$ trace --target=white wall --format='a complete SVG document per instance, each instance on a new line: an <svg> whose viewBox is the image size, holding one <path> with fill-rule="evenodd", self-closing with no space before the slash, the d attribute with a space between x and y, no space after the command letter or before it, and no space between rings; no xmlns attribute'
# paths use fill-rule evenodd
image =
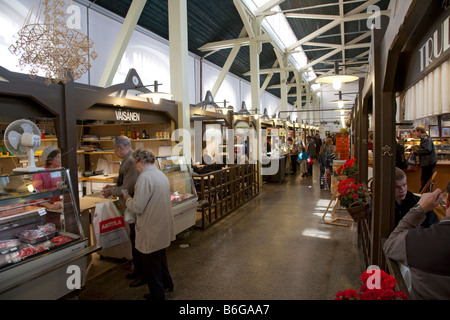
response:
<svg viewBox="0 0 450 320"><path fill-rule="evenodd" d="M144 84L152 84L156 80L162 84L157 90L166 92L170 92L170 70L168 41L138 27L134 32L132 36L113 80L113 84L123 82L130 68L136 69ZM82 33L87 34L94 43L94 49L98 55L97 60L91 60L92 66L88 73L81 77L77 82L93 85L98 85L100 79L121 27L123 19L111 13L106 13L101 8L99 13L95 4L91 4L92 9L85 6L75 0L73 4L80 6ZM0 65L12 71L25 73L29 70L22 71L18 66L18 58L9 52L8 48L13 42L13 36L20 30L30 9L33 5L34 0L0 0L0 21L2 21L2 28L0 28L0 54L2 58ZM212 90L221 68L205 60L201 61L200 57L190 53L189 60L189 84L190 104L196 104L203 100L207 90ZM220 104L225 100L234 107L235 111L239 111L243 100L248 109L252 109L251 96L251 87L249 82L229 73L226 77L215 98L215 102ZM270 117L273 113L278 104L280 99L265 91L261 98L261 103L258 111L262 113L265 107ZM202 84L200 84L200 63L202 63ZM200 85L202 89L202 97L200 97ZM292 106L288 105L288 110L292 110ZM31 22L36 21L33 17ZM89 27L87 22L89 17Z"/></svg>

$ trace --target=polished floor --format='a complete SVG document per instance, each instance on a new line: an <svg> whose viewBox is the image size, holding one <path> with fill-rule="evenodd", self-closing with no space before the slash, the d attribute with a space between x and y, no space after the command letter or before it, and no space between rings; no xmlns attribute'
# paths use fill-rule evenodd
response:
<svg viewBox="0 0 450 320"><path fill-rule="evenodd" d="M321 218L331 196L330 191L319 190L319 168L315 163L313 177L303 178L299 175L288 175L282 184L263 184L259 196L247 203L206 230L193 229L190 235L177 238L168 249L169 268L174 281L175 290L167 294L166 299L173 300L329 300L334 298L336 292L349 288L359 289L360 285L359 275L364 271L363 260L358 245L356 224L350 223L350 227L341 227L322 223ZM131 266L129 261L112 259L100 260L94 255L86 285L76 297L80 300L143 300L143 296L148 290L147 286L130 288L125 277ZM347 212L343 211L337 214L345 216Z"/></svg>

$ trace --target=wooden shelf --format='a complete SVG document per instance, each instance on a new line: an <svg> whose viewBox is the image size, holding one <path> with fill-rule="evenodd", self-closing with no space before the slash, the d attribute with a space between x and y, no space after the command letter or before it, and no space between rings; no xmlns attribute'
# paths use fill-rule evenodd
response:
<svg viewBox="0 0 450 320"><path fill-rule="evenodd" d="M161 139L154 138L150 139L129 139L133 142L138 142L143 141L141 142L152 141L169 141L172 139ZM115 140L93 140L90 139L86 140L81 140L81 142L112 142Z"/></svg>
<svg viewBox="0 0 450 320"><path fill-rule="evenodd" d="M106 126L132 126L151 125L159 124L164 125L168 125L167 123L163 123L147 122L133 122L131 123L104 124L87 124L77 125L77 127L87 127Z"/></svg>
<svg viewBox="0 0 450 320"><path fill-rule="evenodd" d="M85 151L77 150L77 154L115 154L115 152L113 151Z"/></svg>

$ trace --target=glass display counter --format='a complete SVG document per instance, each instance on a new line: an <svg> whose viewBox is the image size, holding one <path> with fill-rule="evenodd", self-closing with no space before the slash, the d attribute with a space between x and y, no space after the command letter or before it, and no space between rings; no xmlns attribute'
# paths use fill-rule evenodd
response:
<svg viewBox="0 0 450 320"><path fill-rule="evenodd" d="M73 189L71 184L69 170L63 169L42 171L31 173L18 173L0 176L0 299L57 299L84 285L86 273L86 257L99 248L89 246L82 228L78 207L74 201Z"/></svg>
<svg viewBox="0 0 450 320"><path fill-rule="evenodd" d="M175 235L195 225L196 221L197 195L193 181L190 167L187 163L185 156L167 156L165 157L157 157L156 161L159 168L167 177L169 179L171 192L172 211L174 216Z"/></svg>

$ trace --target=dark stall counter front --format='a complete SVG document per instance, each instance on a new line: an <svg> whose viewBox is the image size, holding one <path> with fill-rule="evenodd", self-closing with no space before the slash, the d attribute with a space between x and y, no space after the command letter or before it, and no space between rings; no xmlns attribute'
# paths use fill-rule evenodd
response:
<svg viewBox="0 0 450 320"><path fill-rule="evenodd" d="M434 171L437 171L437 175L435 181L433 189L439 188L444 191L447 185L450 181L450 161L439 161L436 165ZM422 169L418 165L416 170L406 170L408 190L414 193L420 193L421 181L420 183L421 173Z"/></svg>
<svg viewBox="0 0 450 320"><path fill-rule="evenodd" d="M274 158L268 157L269 158L264 158L262 167L265 168L270 168L272 165L272 161L276 160L278 160L278 168L277 172L271 175L263 175L263 180L267 182L276 182L280 183L284 181L286 173L286 156L278 158ZM271 161L267 161L267 159L271 160ZM265 169L262 173L264 174ZM269 162L265 164L264 165L265 162Z"/></svg>

